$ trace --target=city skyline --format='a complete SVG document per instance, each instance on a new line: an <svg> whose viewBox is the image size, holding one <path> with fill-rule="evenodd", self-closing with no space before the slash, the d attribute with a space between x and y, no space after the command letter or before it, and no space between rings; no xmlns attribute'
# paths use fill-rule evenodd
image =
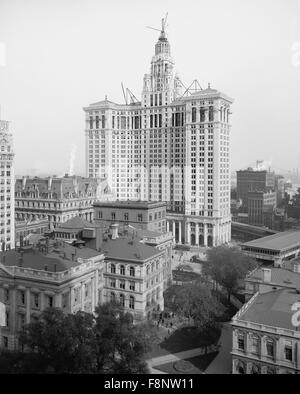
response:
<svg viewBox="0 0 300 394"><path fill-rule="evenodd" d="M6 57L0 61L1 102L2 118L10 120L15 143L16 159L16 174L23 175L30 171L35 175L46 173L61 175L69 171L71 157L77 149L73 172L84 174L84 139L82 135L84 120L82 108L89 103L101 100L107 95L112 101L123 103L121 81L140 99L143 73L148 72L152 46L157 38L156 32L144 28L148 25L159 28L161 18L169 11L168 36L176 63L176 70L187 87L196 77L204 90L210 82L212 87L225 91L235 98L232 119L232 142L231 146L232 170L247 167L257 159L272 160L272 168L284 170L300 167L300 160L295 143L300 122L296 114L299 94L300 70L297 61L297 44L300 40L300 26L296 17L300 12L299 1L292 1L287 5L282 0L245 3L241 5L235 0L231 0L224 5L219 1L195 3L189 1L182 12L177 12L180 7L178 2L163 1L152 10L146 2L129 1L125 4L115 1L110 5L92 1L84 2L72 2L72 7L65 1L47 3L30 0L24 8L19 1L2 2L0 40L6 50ZM121 18L123 13L113 14L113 7L117 5L120 11L126 7L128 18ZM198 46L191 37L201 32ZM196 25L198 9L202 16L200 26ZM268 99L260 102L261 93L268 95ZM105 18L98 24L98 17L104 14ZM229 14L233 6L235 11L233 16ZM60 153L55 147L59 141ZM190 22L184 20L188 13ZM287 147L289 155L283 154ZM18 23L18 30L12 27ZM185 60L192 53L191 60Z"/></svg>

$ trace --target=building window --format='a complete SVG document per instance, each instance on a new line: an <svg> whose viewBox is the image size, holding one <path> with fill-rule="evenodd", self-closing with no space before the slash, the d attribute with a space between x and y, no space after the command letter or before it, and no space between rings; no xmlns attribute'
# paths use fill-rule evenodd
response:
<svg viewBox="0 0 300 394"><path fill-rule="evenodd" d="M25 305L25 293L24 291L20 291L19 294L19 301L21 305Z"/></svg>
<svg viewBox="0 0 300 394"><path fill-rule="evenodd" d="M111 287L115 288L116 286L116 281L113 279L111 279L110 282L110 287Z"/></svg>
<svg viewBox="0 0 300 394"><path fill-rule="evenodd" d="M116 303L116 297L114 292L111 292L110 295L110 301L114 303L115 301Z"/></svg>
<svg viewBox="0 0 300 394"><path fill-rule="evenodd" d="M138 222L142 222L143 220L143 215L139 213L137 216L137 218Z"/></svg>
<svg viewBox="0 0 300 394"><path fill-rule="evenodd" d="M115 220L116 219L116 215L115 212L112 212L111 215L112 220Z"/></svg>
<svg viewBox="0 0 300 394"><path fill-rule="evenodd" d="M245 350L245 342L244 335L239 335L238 338L238 349L241 350Z"/></svg>
<svg viewBox="0 0 300 394"><path fill-rule="evenodd" d="M101 219L102 219L103 213L102 215L102 211L99 211L98 214L98 218Z"/></svg>
<svg viewBox="0 0 300 394"><path fill-rule="evenodd" d="M48 299L48 307L52 308L53 306L53 296L49 296Z"/></svg>
<svg viewBox="0 0 300 394"><path fill-rule="evenodd" d="M133 296L130 296L129 301L129 307L130 309L134 309L135 307L135 300Z"/></svg>
<svg viewBox="0 0 300 394"><path fill-rule="evenodd" d="M129 287L131 291L135 291L135 282L130 282Z"/></svg>
<svg viewBox="0 0 300 394"><path fill-rule="evenodd" d="M120 273L121 275L125 275L125 267L126 266L122 265L120 267Z"/></svg>
<svg viewBox="0 0 300 394"><path fill-rule="evenodd" d="M123 307L125 307L125 298L124 294L120 294L119 298L120 302L120 305Z"/></svg>
<svg viewBox="0 0 300 394"><path fill-rule="evenodd" d="M36 308L39 308L39 295L38 294L34 294L34 301L33 299L34 303L34 307Z"/></svg>
<svg viewBox="0 0 300 394"><path fill-rule="evenodd" d="M123 280L122 279L119 283L119 287L122 289L125 289L125 281Z"/></svg>
<svg viewBox="0 0 300 394"><path fill-rule="evenodd" d="M274 356L274 342L270 340L268 340L266 344L267 357L268 356L273 358Z"/></svg>
<svg viewBox="0 0 300 394"><path fill-rule="evenodd" d="M111 264L111 268L110 266L111 270L111 273L114 274L116 273L116 268L114 264Z"/></svg>
<svg viewBox="0 0 300 394"><path fill-rule="evenodd" d="M130 269L130 276L134 277L135 275L135 268L131 266Z"/></svg>
<svg viewBox="0 0 300 394"><path fill-rule="evenodd" d="M260 346L260 338L257 336L253 336L252 339L252 352L256 354L259 354L260 348L259 350Z"/></svg>
<svg viewBox="0 0 300 394"><path fill-rule="evenodd" d="M124 213L124 220L127 221L129 220L129 216L128 213Z"/></svg>
<svg viewBox="0 0 300 394"><path fill-rule="evenodd" d="M8 348L8 337L7 336L3 336L3 346L4 348Z"/></svg>
<svg viewBox="0 0 300 394"><path fill-rule="evenodd" d="M285 355L285 359L289 361L292 361L293 360L292 353L292 346L290 345L286 345L284 351Z"/></svg>

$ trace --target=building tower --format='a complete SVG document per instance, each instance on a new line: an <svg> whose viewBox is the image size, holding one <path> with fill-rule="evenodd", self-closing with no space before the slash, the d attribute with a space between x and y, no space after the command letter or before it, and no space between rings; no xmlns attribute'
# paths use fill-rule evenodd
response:
<svg viewBox="0 0 300 394"><path fill-rule="evenodd" d="M12 135L9 130L9 121L0 120L0 249L1 251L15 248L14 203L14 164L13 141Z"/></svg>
<svg viewBox="0 0 300 394"><path fill-rule="evenodd" d="M141 102L134 101L124 104L116 104L106 99L84 108L86 115L86 171L88 177L94 177L98 174L107 179L115 199L124 200L167 201L167 228L173 232L176 242L202 246L214 246L229 242L231 237L230 190L230 107L233 100L219 91L210 87L203 89L196 82L193 89L186 89L183 95L181 90L182 84L174 69L174 63L165 30L164 20L151 62L150 73L144 76Z"/></svg>

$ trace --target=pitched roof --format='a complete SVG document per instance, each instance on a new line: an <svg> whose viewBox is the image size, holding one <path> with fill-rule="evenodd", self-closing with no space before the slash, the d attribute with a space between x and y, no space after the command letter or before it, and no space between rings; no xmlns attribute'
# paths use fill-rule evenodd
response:
<svg viewBox="0 0 300 394"><path fill-rule="evenodd" d="M85 228L93 228L97 227L93 224L78 216L76 216L63 223L58 227L58 232L61 228L62 229L81 230Z"/></svg>
<svg viewBox="0 0 300 394"><path fill-rule="evenodd" d="M282 251L288 249L299 246L300 248L300 231L285 231L287 232L282 232L261 238L245 243L241 246L258 248L278 251Z"/></svg>
<svg viewBox="0 0 300 394"><path fill-rule="evenodd" d="M93 257L99 256L101 253L85 247L83 248L76 248L65 243L61 246L58 246L49 253L47 254L42 253L35 249L28 248L24 251L22 261L22 267L45 271L45 266L47 266L47 271L54 272L60 272L65 271L80 264L76 261L78 257L80 258L87 259ZM10 250L12 251L0 252L0 261L5 266L20 266L20 256L22 255L15 250ZM72 254L76 255L74 261L72 261Z"/></svg>
<svg viewBox="0 0 300 394"><path fill-rule="evenodd" d="M293 325L291 320L294 313L291 309L292 305L296 302L300 302L300 295L295 290L289 289L283 289L261 294L258 294L252 303L238 316L237 320L248 321L260 324L292 330L297 330Z"/></svg>

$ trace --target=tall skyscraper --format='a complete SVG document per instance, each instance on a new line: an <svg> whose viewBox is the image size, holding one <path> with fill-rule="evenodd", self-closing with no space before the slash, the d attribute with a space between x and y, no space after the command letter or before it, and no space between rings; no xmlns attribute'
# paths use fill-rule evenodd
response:
<svg viewBox="0 0 300 394"><path fill-rule="evenodd" d="M14 164L13 141L12 135L9 130L9 121L0 120L0 250L7 250L15 248L14 210Z"/></svg>
<svg viewBox="0 0 300 394"><path fill-rule="evenodd" d="M86 176L106 178L116 199L127 200L167 201L167 228L173 232L177 243L183 243L197 245L218 245L230 241L231 235L230 194L230 155L229 151L230 133L229 114L233 100L224 94L210 87L204 90L195 82L195 89L182 89L182 84L174 69L174 64L163 24L151 63L150 74L145 74L141 99L140 103L130 93L130 103L116 104L106 99L84 108L86 116Z"/></svg>

